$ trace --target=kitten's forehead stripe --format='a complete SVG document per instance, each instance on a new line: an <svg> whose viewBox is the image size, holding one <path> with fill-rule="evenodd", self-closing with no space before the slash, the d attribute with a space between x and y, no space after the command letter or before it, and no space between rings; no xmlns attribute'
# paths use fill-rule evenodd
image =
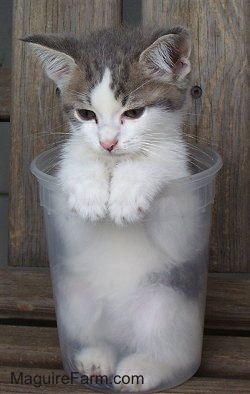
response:
<svg viewBox="0 0 250 394"><path fill-rule="evenodd" d="M119 111L121 109L121 105L115 98L114 92L111 87L111 81L112 83L110 69L106 68L102 79L99 84L97 84L94 88L91 93L91 102L93 107L97 112L101 113L112 114L115 112Z"/></svg>

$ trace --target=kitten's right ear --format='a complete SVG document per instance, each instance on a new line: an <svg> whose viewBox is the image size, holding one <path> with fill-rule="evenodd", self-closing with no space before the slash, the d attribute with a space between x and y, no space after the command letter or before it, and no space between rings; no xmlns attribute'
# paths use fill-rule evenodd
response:
<svg viewBox="0 0 250 394"><path fill-rule="evenodd" d="M41 63L47 74L49 78L53 80L59 88L62 88L65 84L70 78L74 70L78 67L73 58L62 50L57 48L58 44L57 44L55 39L48 36L36 35L22 39L22 41L27 42L32 51L37 57Z"/></svg>
<svg viewBox="0 0 250 394"><path fill-rule="evenodd" d="M181 27L177 27L172 29L169 34L164 35L159 38L143 51L140 56L139 61L144 67L147 73L153 77L170 82L177 82L183 80L190 71L190 63L189 58L191 50L191 42L189 34L187 30Z"/></svg>

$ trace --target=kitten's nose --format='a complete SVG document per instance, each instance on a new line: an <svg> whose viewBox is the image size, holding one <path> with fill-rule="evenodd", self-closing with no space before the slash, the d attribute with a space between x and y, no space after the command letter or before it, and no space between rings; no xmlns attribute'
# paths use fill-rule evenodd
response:
<svg viewBox="0 0 250 394"><path fill-rule="evenodd" d="M100 145L106 150L110 152L111 152L116 145L117 145L118 141L119 140L114 139L112 140L110 140L100 141Z"/></svg>

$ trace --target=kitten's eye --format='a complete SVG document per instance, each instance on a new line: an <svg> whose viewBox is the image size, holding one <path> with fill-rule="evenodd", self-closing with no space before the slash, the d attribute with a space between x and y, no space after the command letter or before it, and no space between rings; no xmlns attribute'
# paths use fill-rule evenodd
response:
<svg viewBox="0 0 250 394"><path fill-rule="evenodd" d="M145 108L141 107L143 108L137 108L128 110L123 113L123 117L124 116L131 119L136 119L142 116L143 112L144 112Z"/></svg>
<svg viewBox="0 0 250 394"><path fill-rule="evenodd" d="M95 120L97 123L97 118L95 113L93 111L84 109L76 109L76 114L83 120L87 120L85 121L91 120Z"/></svg>

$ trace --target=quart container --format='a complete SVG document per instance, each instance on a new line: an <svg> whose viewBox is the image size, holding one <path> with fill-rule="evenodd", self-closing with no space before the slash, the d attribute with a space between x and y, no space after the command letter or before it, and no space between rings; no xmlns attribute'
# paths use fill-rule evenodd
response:
<svg viewBox="0 0 250 394"><path fill-rule="evenodd" d="M220 156L210 148L190 143L189 150L192 159L193 175L170 182L155 199L148 213L142 221L122 227L114 224L108 217L96 223L85 222L67 208L67 204L54 175L60 154L60 146L44 152L32 161L31 170L39 182L40 203L43 207L58 328L63 365L71 380L104 391L155 391L169 388L182 383L193 375L199 368L201 357L208 262L208 250L212 203L214 199L215 176L223 164Z"/></svg>

